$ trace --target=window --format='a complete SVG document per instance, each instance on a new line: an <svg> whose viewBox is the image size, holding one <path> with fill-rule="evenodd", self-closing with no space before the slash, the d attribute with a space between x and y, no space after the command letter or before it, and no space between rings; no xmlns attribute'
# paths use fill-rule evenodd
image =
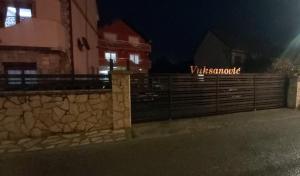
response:
<svg viewBox="0 0 300 176"><path fill-rule="evenodd" d="M140 60L140 58L138 54L130 54L130 61L131 61L136 64L139 64Z"/></svg>
<svg viewBox="0 0 300 176"><path fill-rule="evenodd" d="M17 75L36 75L37 73L36 64L34 63L5 63L4 65L6 73L8 74L8 84L13 85L17 85L22 84L22 78ZM37 84L37 82L36 78L25 78L24 83L27 84Z"/></svg>
<svg viewBox="0 0 300 176"><path fill-rule="evenodd" d="M26 8L14 6L8 6L6 10L5 22L4 26L7 27L13 26L22 21L24 21L28 19L32 18L32 12L31 8Z"/></svg>
<svg viewBox="0 0 300 176"><path fill-rule="evenodd" d="M111 59L112 61L113 59L113 63L116 63L117 61L117 56L116 52L105 52L105 58L109 63Z"/></svg>

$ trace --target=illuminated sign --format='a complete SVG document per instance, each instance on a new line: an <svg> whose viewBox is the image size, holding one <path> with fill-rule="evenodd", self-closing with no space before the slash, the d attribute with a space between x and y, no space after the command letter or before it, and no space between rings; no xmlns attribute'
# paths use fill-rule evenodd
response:
<svg viewBox="0 0 300 176"><path fill-rule="evenodd" d="M241 68L235 68L237 67L231 68L208 68L204 66L205 67L191 66L191 72L192 74L205 75L237 75L241 73Z"/></svg>

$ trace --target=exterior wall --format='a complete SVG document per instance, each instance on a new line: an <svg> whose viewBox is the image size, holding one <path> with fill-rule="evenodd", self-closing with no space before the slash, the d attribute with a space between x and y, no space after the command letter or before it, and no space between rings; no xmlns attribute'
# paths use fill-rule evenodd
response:
<svg viewBox="0 0 300 176"><path fill-rule="evenodd" d="M127 25L127 24L120 20L114 22L110 25L105 26L99 30L100 40L99 46L99 50L100 66L109 67L109 62L105 58L105 52L116 52L118 58L117 63L114 65L118 67L122 67L126 69L128 65L131 72L137 72L148 73L151 67L151 62L149 57L151 50L151 46L136 32ZM129 58L130 54L138 54L140 57L140 63L136 64L130 61L129 62ZM117 35L117 41L109 41L104 38L104 33L111 33ZM137 37L140 43L135 45L136 44L130 44L128 40L129 36Z"/></svg>
<svg viewBox="0 0 300 176"><path fill-rule="evenodd" d="M22 138L39 138L47 136L55 135L58 133L74 133L105 129L112 129L112 124L111 93L101 93L95 92L91 94L80 94L61 92L56 93L58 94L47 95L47 92L42 92L38 95L32 94L33 95L9 96L0 97L1 111L0 140L14 140Z"/></svg>
<svg viewBox="0 0 300 176"><path fill-rule="evenodd" d="M33 92L2 92L0 98L0 153L9 152L30 151L69 146L73 146L84 145L92 143L96 143L117 141L126 139L125 133L127 129L131 127L130 100L130 75L127 73L118 72L112 74L112 90L53 91Z"/></svg>
<svg viewBox="0 0 300 176"><path fill-rule="evenodd" d="M0 28L0 46L11 46L34 47L42 47L47 48L58 49L62 51L65 51L66 42L64 29L62 25L54 21L38 19L32 18L34 19L29 20L8 28Z"/></svg>
<svg viewBox="0 0 300 176"><path fill-rule="evenodd" d="M97 26L98 16L96 0L80 0L72 1L71 8L69 5L69 0L34 0L34 18L25 21L8 28L0 28L0 46L11 46L39 48L45 48L49 50L58 50L64 52L69 59L68 63L71 65L71 56L74 55L74 70L76 74L89 74L96 73L99 66L99 60L98 41ZM88 51L85 47L81 52L77 46L77 40L83 37L87 38L90 48ZM71 10L72 22L70 21L70 8ZM20 59L19 62L27 62L25 61ZM71 37L71 29L73 33ZM71 38L73 39L73 43L71 42ZM72 23L72 28L69 25Z"/></svg>
<svg viewBox="0 0 300 176"><path fill-rule="evenodd" d="M209 32L197 50L196 53L194 57L194 61L195 65L199 66L216 67L230 67L231 65L231 49L228 47L212 33Z"/></svg>
<svg viewBox="0 0 300 176"><path fill-rule="evenodd" d="M56 51L51 51L39 50L41 51L36 50L8 49L6 50L0 50L0 74L4 74L5 72L3 63L19 62L32 63L36 63L38 73L43 74L58 74L60 73L65 74L70 72L70 64L67 57L64 52Z"/></svg>
<svg viewBox="0 0 300 176"><path fill-rule="evenodd" d="M75 73L80 74L85 74L90 73L88 74L96 73L99 66L98 57L99 59L98 47L98 43L97 24L98 18L97 5L95 0L77 0L72 2L72 15L73 23L72 21L73 35L73 46ZM81 51L79 49L77 44L78 40L82 40L82 36L86 38L90 47L90 51L85 48ZM86 16L89 20L89 24L85 19ZM75 1L80 7L76 6Z"/></svg>
<svg viewBox="0 0 300 176"><path fill-rule="evenodd" d="M54 21L58 23L62 23L61 6L60 0L35 0L36 8L35 6L36 12L36 18L52 21Z"/></svg>
<svg viewBox="0 0 300 176"><path fill-rule="evenodd" d="M65 30L61 23L60 3L59 0L36 0L34 3L34 8L35 16L31 19L20 23L14 26L7 28L0 28L0 46L11 46L34 47L43 47L59 49L63 51L67 48L66 47Z"/></svg>

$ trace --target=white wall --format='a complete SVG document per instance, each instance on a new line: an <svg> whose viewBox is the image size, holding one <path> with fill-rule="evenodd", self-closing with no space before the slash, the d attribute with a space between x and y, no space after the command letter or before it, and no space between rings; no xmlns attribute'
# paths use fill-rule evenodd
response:
<svg viewBox="0 0 300 176"><path fill-rule="evenodd" d="M35 0L35 17L29 20L20 23L14 26L6 28L0 28L0 45L11 46L39 47L46 47L58 49L65 51L66 47L65 30L61 23L61 8L59 0Z"/></svg>
<svg viewBox="0 0 300 176"><path fill-rule="evenodd" d="M23 22L14 26L8 28L4 28L0 29L0 41L1 39L0 45L9 46L13 46L36 47L47 47L64 51L66 44L64 29L62 25L54 21L43 20L39 19L31 19L31 20Z"/></svg>
<svg viewBox="0 0 300 176"><path fill-rule="evenodd" d="M98 37L97 33L92 29L94 28L97 32L97 19L98 13L97 9L96 0L74 0L80 7L77 7L73 1L72 5L72 9L73 29L73 45L74 61L75 73L80 74L92 73L96 73L96 71L99 66L99 54L97 46L98 46ZM81 52L77 46L77 40L82 38L83 36L87 39L90 46L90 50L84 48ZM85 19L84 16L86 16L89 20L92 25L92 28ZM80 12L79 8L80 8L83 14Z"/></svg>

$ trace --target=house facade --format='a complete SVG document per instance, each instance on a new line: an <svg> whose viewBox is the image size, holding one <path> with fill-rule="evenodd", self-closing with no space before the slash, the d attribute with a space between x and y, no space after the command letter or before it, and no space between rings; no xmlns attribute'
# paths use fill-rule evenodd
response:
<svg viewBox="0 0 300 176"><path fill-rule="evenodd" d="M204 38L202 42L197 49L194 58L194 64L198 66L215 67L213 68L220 67L218 68L234 67L232 66L238 67L242 67L245 62L247 58L247 54L245 50L235 46L233 46L221 38L216 34L213 32L209 31Z"/></svg>
<svg viewBox="0 0 300 176"><path fill-rule="evenodd" d="M99 30L99 49L100 73L107 74L111 68L110 61L114 62L113 63L113 69L122 70L128 70L134 73L148 73L151 67L151 62L149 56L151 52L151 45L139 34L135 31L127 24L121 20L116 20L112 24L103 26Z"/></svg>
<svg viewBox="0 0 300 176"><path fill-rule="evenodd" d="M0 6L1 10L0 17L0 74L4 73L19 74L23 73L30 74L36 73L41 74L88 74L97 73L97 69L99 65L98 60L98 47L97 26L98 16L96 0L4 0L0 0Z"/></svg>

